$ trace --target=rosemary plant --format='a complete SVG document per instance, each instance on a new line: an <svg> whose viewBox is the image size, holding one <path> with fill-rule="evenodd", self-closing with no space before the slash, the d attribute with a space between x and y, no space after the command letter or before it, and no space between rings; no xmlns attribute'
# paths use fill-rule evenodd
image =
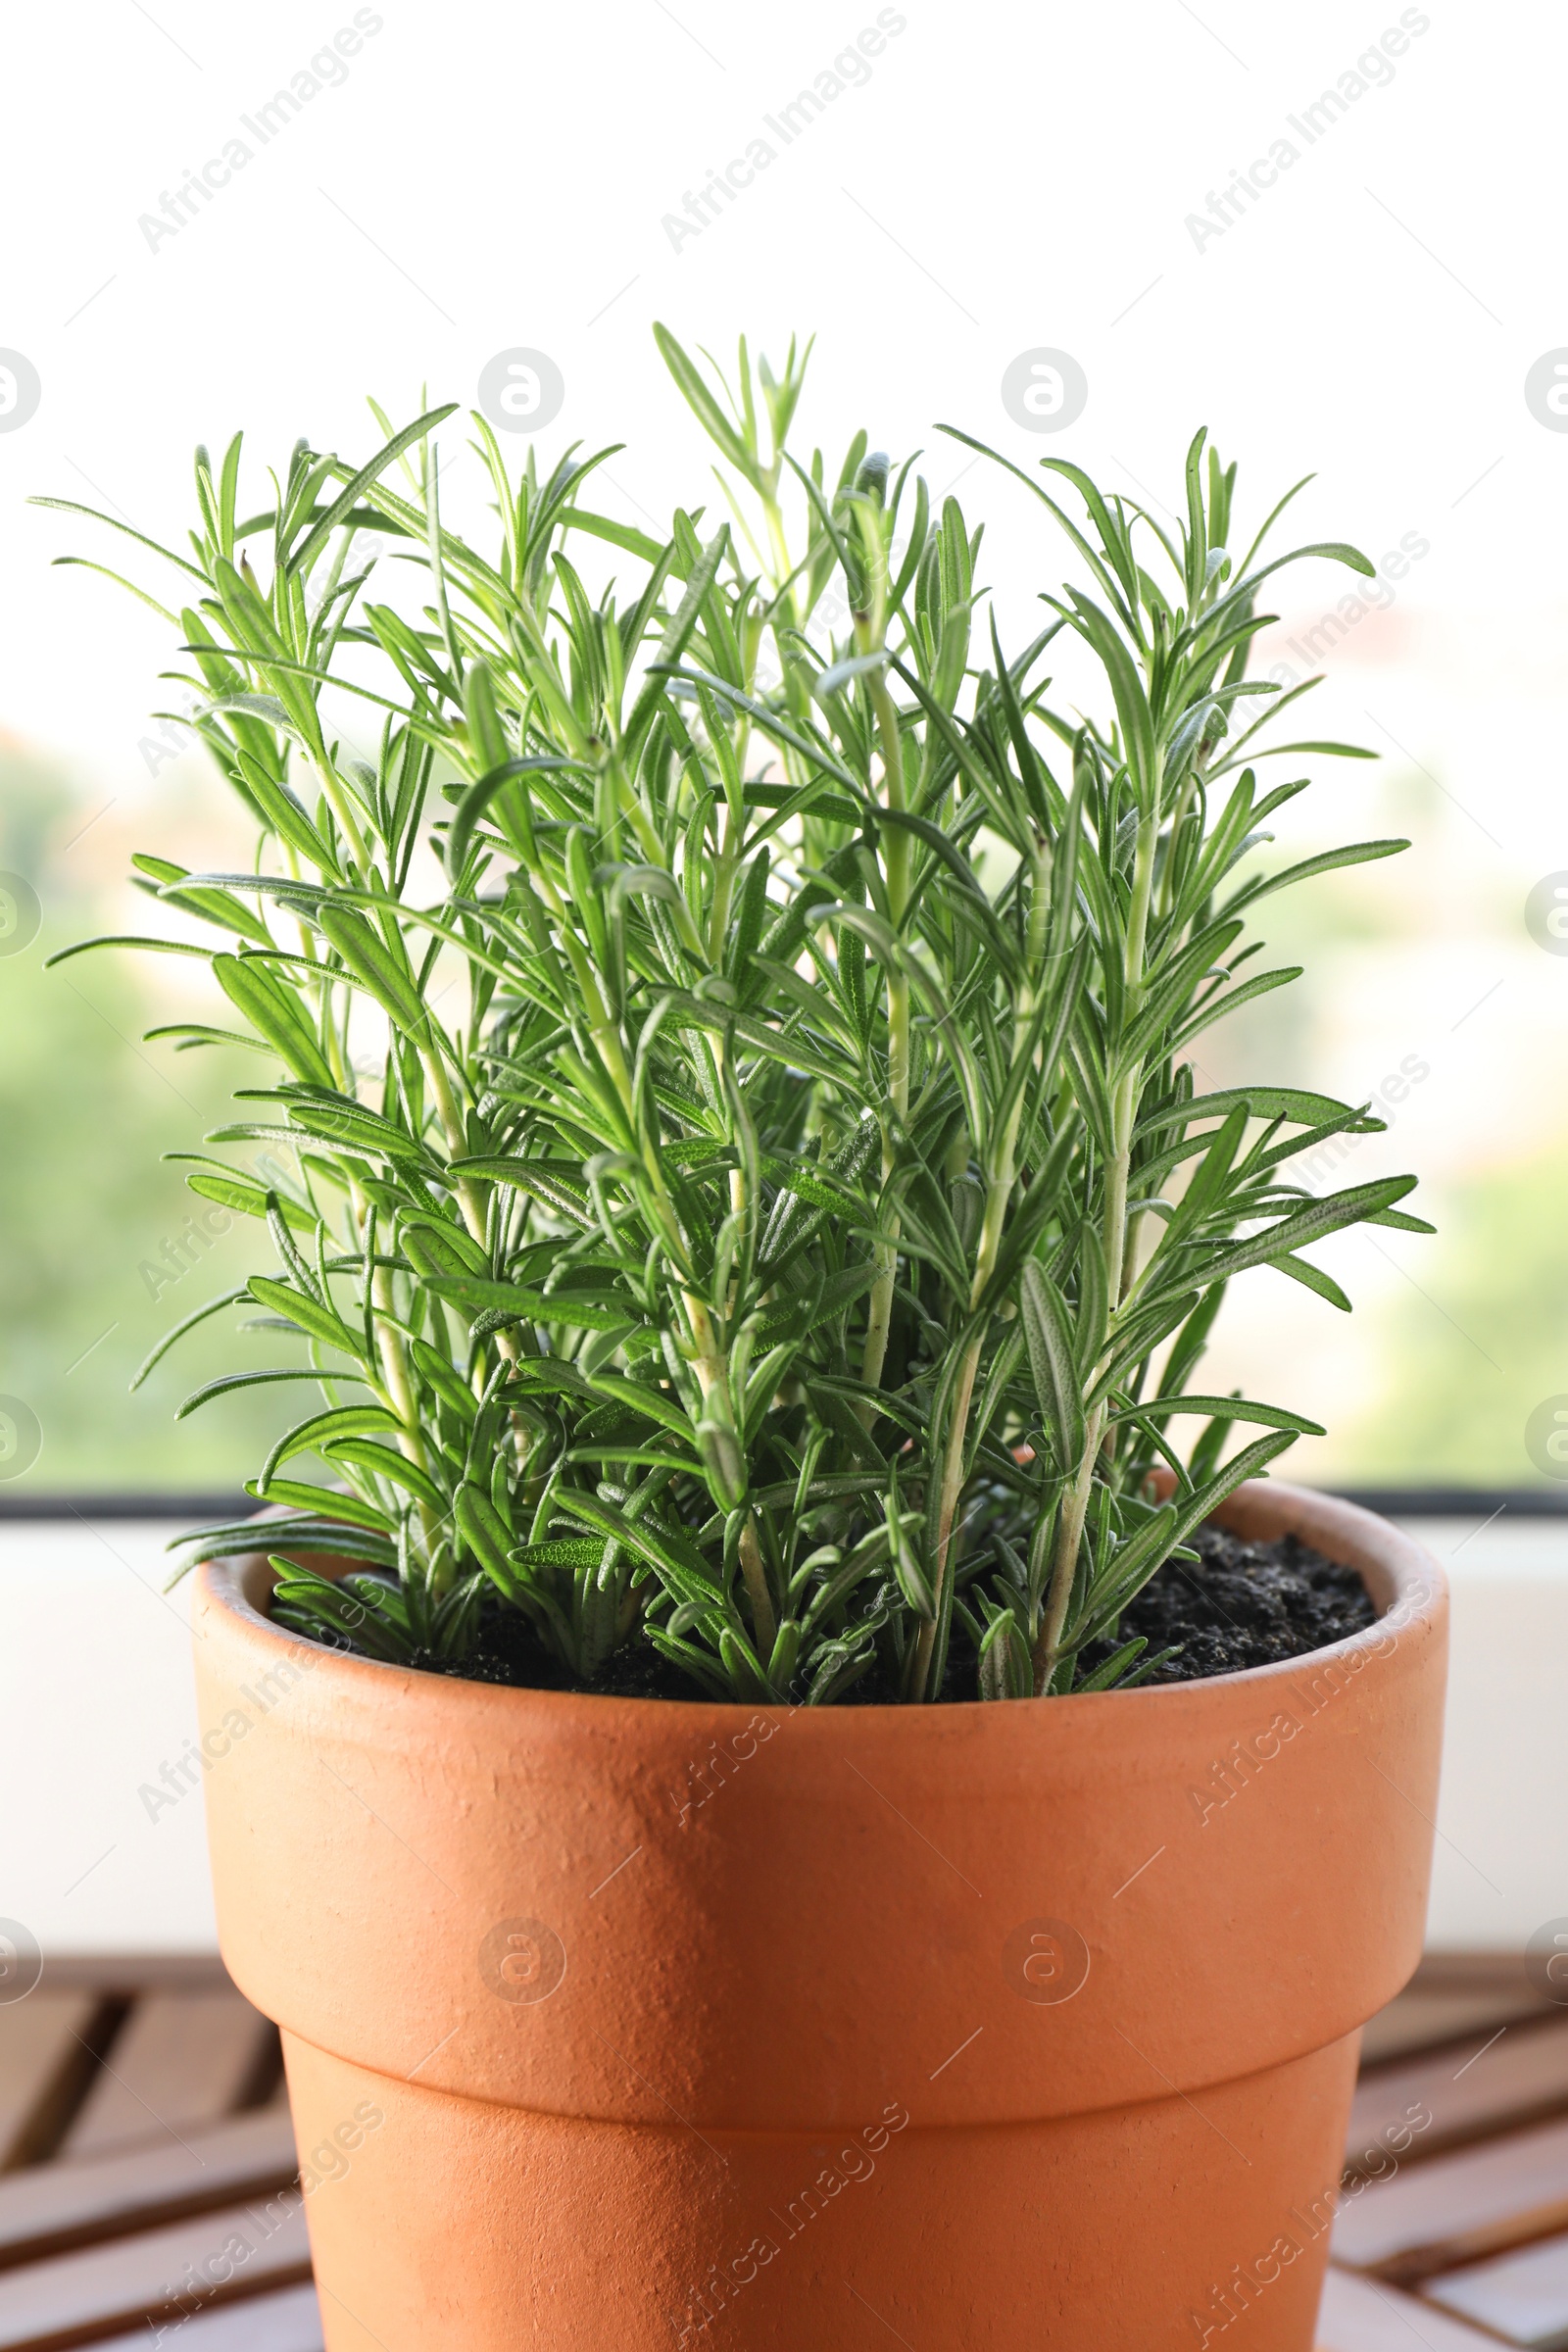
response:
<svg viewBox="0 0 1568 2352"><path fill-rule="evenodd" d="M416 418L360 469L300 445L261 513L239 508L240 442L195 466L200 525L172 564L189 720L258 829L254 871L214 875L140 857L140 886L215 936L86 942L208 956L218 1024L156 1031L182 1049L239 1041L267 1065L212 1147L264 1147L260 1160L187 1153L191 1189L266 1224L275 1261L165 1335L237 1308L291 1360L209 1383L182 1412L258 1382L303 1383L318 1394L250 1482L281 1576L275 1613L299 1631L380 1659L477 1672L510 1627L556 1679L604 1684L645 1643L719 1698L1017 1697L1135 1684L1154 1663L1117 1630L1131 1598L1225 1494L1314 1426L1288 1409L1189 1388L1229 1279L1265 1266L1349 1306L1302 1249L1360 1220L1430 1231L1396 1206L1414 1179L1383 1178L1320 1200L1289 1179L1293 1155L1382 1124L1363 1107L1278 1087L1197 1093L1190 1048L1209 1024L1298 973L1247 971L1246 915L1267 893L1405 846L1366 841L1270 873L1245 861L1303 779L1260 787L1258 730L1298 698L1244 675L1271 562L1232 552L1234 472L1194 440L1180 534L1054 459L1035 489L1083 565L1033 642L1011 657L976 624L978 530L857 436L836 472L787 447L808 354L754 369L743 340L733 391L658 329L671 375L717 450L723 519L681 509L659 541L583 503L599 456L512 478L489 426L475 418L500 528L485 556L442 522L431 447L448 408ZM1070 632L1103 675L1105 709L1086 721L1054 709L1042 657ZM249 1520L189 1538L196 1557L256 1548ZM402 602L373 593L368 534L401 558ZM1359 756L1343 744L1291 742L1279 754ZM1348 546L1296 550L1371 571ZM1185 1455L1168 1425L1185 1414L1202 1425Z"/></svg>

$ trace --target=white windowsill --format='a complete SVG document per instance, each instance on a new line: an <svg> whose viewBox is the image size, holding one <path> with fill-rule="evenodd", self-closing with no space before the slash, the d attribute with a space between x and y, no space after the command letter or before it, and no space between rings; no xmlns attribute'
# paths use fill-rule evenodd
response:
<svg viewBox="0 0 1568 2352"><path fill-rule="evenodd" d="M211 1951L215 1942L201 1800L195 1788L162 1803L195 1734L185 1589L165 1596L166 1542L179 1528L155 1522L0 1521L0 1711L13 1772L9 1802L0 1812L0 1912L24 1922L47 1951ZM1454 1592L1454 1653L1428 1942L1436 1949L1517 1951L1545 1921L1568 1914L1568 1521L1504 1516L1478 1532L1474 1519L1406 1522L1450 1572Z"/></svg>

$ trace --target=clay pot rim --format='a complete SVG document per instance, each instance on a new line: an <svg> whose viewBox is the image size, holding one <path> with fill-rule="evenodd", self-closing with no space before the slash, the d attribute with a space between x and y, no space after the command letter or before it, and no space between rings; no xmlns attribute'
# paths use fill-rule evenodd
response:
<svg viewBox="0 0 1568 2352"><path fill-rule="evenodd" d="M1088 1710L1194 1706L1214 1688L1264 1687L1328 1662L1378 1651L1401 1626L1432 1619L1447 1592L1445 1573L1427 1549L1380 1515L1318 1491L1266 1480L1247 1483L1213 1516L1238 1532L1300 1533L1339 1563L1356 1568L1380 1612L1371 1625L1353 1635L1296 1657L1178 1684L1009 1702L1004 1707L1051 1708L1054 1721L1084 1720ZM651 1708L689 1723L737 1729L773 1702L623 1696L479 1682L309 1645L319 1650L318 1664L368 1690L375 1686L363 1678L400 1677L414 1693L440 1694L443 1705L491 1714L498 1705L540 1710L564 1724L584 1711L608 1732L652 1722ZM196 1582L205 1598L242 1623L253 1639L264 1636L290 1649L308 1639L276 1626L262 1605L276 1580L263 1552L199 1562ZM998 1703L973 1699L909 1709L893 1703L791 1707L792 1722L814 1718L841 1739L857 1718L879 1722L896 1715L933 1729L995 1721Z"/></svg>

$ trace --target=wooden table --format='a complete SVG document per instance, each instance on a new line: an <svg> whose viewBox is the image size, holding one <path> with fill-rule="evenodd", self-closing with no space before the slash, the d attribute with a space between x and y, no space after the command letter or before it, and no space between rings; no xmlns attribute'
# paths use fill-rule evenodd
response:
<svg viewBox="0 0 1568 2352"><path fill-rule="evenodd" d="M322 2339L276 2034L236 1992L215 1961L55 1962L26 1999L0 2004L0 2352L57 2352L91 2343L104 2352L147 2352L163 2328L180 2352L321 2352ZM1319 2352L1481 2352L1499 2343L1568 2352L1568 2011L1542 2004L1516 1961L1434 1959L1367 2031L1319 2334ZM1212 2337L1267 2352L1266 2292L1254 2317Z"/></svg>
<svg viewBox="0 0 1568 2352"><path fill-rule="evenodd" d="M1532 1989L1519 1959L1432 1958L1405 1992L1367 2029L1319 2329L1320 2352L1480 2352L1499 2343L1549 2352L1568 2349L1568 2008L1545 2005Z"/></svg>
<svg viewBox="0 0 1568 2352"><path fill-rule="evenodd" d="M0 2347L9 2352L94 2343L107 2352L147 2352L161 2326L180 2352L321 2352L322 2340L277 2036L211 1961L53 1962L27 1997L0 2006Z"/></svg>

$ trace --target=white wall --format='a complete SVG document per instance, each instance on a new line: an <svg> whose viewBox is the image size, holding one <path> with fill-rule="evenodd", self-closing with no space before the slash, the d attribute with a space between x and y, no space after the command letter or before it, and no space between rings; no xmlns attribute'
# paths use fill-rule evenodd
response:
<svg viewBox="0 0 1568 2352"><path fill-rule="evenodd" d="M0 1914L23 1921L47 1952L211 1950L215 1940L200 1795L190 1791L170 1802L162 1772L175 1765L195 1732L184 1588L166 1597L168 1527L146 1523L0 1522L0 1711L10 1762L8 1801L0 1818ZM1454 1654L1429 1939L1436 1948L1518 1950L1546 1920L1568 1915L1568 1711L1561 1703L1563 1661L1568 1655L1568 1523L1504 1516L1477 1533L1475 1520L1411 1522L1411 1531L1443 1560L1454 1584Z"/></svg>
<svg viewBox="0 0 1568 2352"><path fill-rule="evenodd" d="M1563 1704L1564 1663L1568 1658L1568 1520L1515 1519L1506 1513L1477 1533L1475 1519L1408 1522L1408 1531L1432 1550L1449 1573L1452 1589L1452 1662L1428 1943L1438 1949L1520 1949L1545 1922L1568 1915L1568 1709Z"/></svg>
<svg viewBox="0 0 1568 2352"><path fill-rule="evenodd" d="M166 1804L138 1793L144 1787L166 1797L161 1772L177 1761L196 1729L186 1587L163 1593L171 1563L163 1546L180 1527L147 1522L21 1522L0 1523L0 1718L8 1756L7 1798L0 1816L0 1913L20 1921L49 1952L211 1950L216 1944L201 1797L189 1792Z"/></svg>

